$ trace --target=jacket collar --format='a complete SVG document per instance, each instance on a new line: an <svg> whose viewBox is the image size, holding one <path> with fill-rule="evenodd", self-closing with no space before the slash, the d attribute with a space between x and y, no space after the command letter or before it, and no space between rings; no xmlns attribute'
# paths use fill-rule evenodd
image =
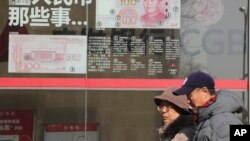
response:
<svg viewBox="0 0 250 141"><path fill-rule="evenodd" d="M166 125L163 126L158 129L158 130L160 137L161 140L165 140L166 138L170 138L170 139L174 137L176 133L177 133L183 128L189 126L194 126L194 121L192 115L180 115L173 123Z"/></svg>

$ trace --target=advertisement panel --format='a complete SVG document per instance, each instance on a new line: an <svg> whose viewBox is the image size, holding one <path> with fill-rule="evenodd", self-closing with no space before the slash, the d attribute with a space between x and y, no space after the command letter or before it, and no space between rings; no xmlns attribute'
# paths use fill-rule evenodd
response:
<svg viewBox="0 0 250 141"><path fill-rule="evenodd" d="M97 124L95 123L87 123L87 125L86 125L82 123L62 123L60 124L47 124L46 127L45 135L44 140L47 141L84 141L99 141L97 126ZM85 129L86 127L86 131Z"/></svg>
<svg viewBox="0 0 250 141"><path fill-rule="evenodd" d="M4 110L0 110L0 140L3 141L7 141L5 140L12 141L32 141L33 139L34 121L34 114L33 110L9 109L11 110L5 109Z"/></svg>
<svg viewBox="0 0 250 141"><path fill-rule="evenodd" d="M87 66L87 41L86 36L67 36L39 35L9 35L9 53L8 72L13 73L74 73L79 73L86 74Z"/></svg>

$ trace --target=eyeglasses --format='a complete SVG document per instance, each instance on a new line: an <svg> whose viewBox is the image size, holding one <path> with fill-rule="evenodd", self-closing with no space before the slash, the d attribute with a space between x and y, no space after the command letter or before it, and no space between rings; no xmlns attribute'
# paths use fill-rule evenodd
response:
<svg viewBox="0 0 250 141"><path fill-rule="evenodd" d="M157 108L158 111L162 111L165 107L165 111L168 112L171 107L172 106L166 105L158 105Z"/></svg>

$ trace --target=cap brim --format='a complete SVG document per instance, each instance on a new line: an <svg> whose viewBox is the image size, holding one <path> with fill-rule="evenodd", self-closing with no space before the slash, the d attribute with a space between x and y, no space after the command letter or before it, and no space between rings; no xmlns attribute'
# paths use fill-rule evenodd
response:
<svg viewBox="0 0 250 141"><path fill-rule="evenodd" d="M190 93L194 90L194 88L182 87L181 88L176 90L177 91L173 91L173 94L176 95L186 95Z"/></svg>

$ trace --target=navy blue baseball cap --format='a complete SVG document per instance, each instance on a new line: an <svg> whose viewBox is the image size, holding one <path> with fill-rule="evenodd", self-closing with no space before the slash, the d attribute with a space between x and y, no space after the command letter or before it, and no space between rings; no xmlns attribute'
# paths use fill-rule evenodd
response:
<svg viewBox="0 0 250 141"><path fill-rule="evenodd" d="M205 87L209 89L214 89L215 87L214 79L208 74L201 71L196 71L198 72L194 72L189 75L184 81L182 87L174 91L173 90L173 94L178 95L183 95L190 94L194 89L199 88Z"/></svg>

